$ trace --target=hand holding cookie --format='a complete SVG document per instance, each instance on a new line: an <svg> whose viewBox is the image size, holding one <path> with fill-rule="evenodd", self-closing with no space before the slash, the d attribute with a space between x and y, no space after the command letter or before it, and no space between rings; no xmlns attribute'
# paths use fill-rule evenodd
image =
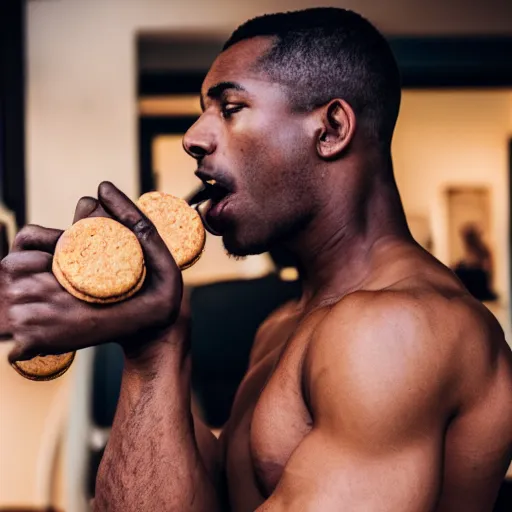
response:
<svg viewBox="0 0 512 512"><path fill-rule="evenodd" d="M197 214L182 200L153 193L143 196L138 203L140 209L110 183L103 183L99 189L99 201L89 198L82 199L77 206L76 223L63 235L61 231L29 225L18 234L11 254L2 261L3 272L8 278L9 317L16 345L9 356L11 362L21 362L38 355L61 354L69 359L68 353L87 347L114 341L119 343L129 352L143 350L150 345L166 341L166 335L178 316L182 294L182 275L169 249L182 267L189 265L196 260L204 245L204 230ZM86 242L80 249L80 241ZM113 219L103 217L106 213Z"/></svg>

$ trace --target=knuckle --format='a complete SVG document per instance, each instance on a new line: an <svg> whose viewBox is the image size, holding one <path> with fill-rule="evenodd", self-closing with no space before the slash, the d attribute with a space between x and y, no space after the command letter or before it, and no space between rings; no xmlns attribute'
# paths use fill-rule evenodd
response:
<svg viewBox="0 0 512 512"><path fill-rule="evenodd" d="M37 226L33 224L29 224L25 226L24 226L18 233L15 238L19 241L25 241L30 240L33 236L37 228Z"/></svg>
<svg viewBox="0 0 512 512"><path fill-rule="evenodd" d="M24 227L19 231L15 237L13 246L21 248L30 245L33 240L37 230L37 226L30 224Z"/></svg>
<svg viewBox="0 0 512 512"><path fill-rule="evenodd" d="M16 335L16 341L18 341L23 347L26 352L34 343L34 337L31 333L25 332L21 333Z"/></svg>
<svg viewBox="0 0 512 512"><path fill-rule="evenodd" d="M146 240L150 238L156 234L156 228L149 220L145 218L141 218L140 220L135 223L132 229L138 238L142 240Z"/></svg>
<svg viewBox="0 0 512 512"><path fill-rule="evenodd" d="M6 295L8 299L11 303L16 303L21 302L25 295L23 288L22 290L18 285L14 284L9 285L6 290Z"/></svg>
<svg viewBox="0 0 512 512"><path fill-rule="evenodd" d="M25 230L27 228L24 228L15 236L14 241L14 245L17 246L22 246L26 244L29 239L29 235L28 234Z"/></svg>
<svg viewBox="0 0 512 512"><path fill-rule="evenodd" d="M16 309L11 307L8 311L8 316L10 323L15 330L17 330L23 326L22 319L24 317L21 317Z"/></svg>
<svg viewBox="0 0 512 512"><path fill-rule="evenodd" d="M44 294L48 290L53 288L53 284L57 282L53 274L47 273L37 273L32 276L33 285L32 287L40 294Z"/></svg>
<svg viewBox="0 0 512 512"><path fill-rule="evenodd" d="M4 274L6 274L10 273L11 267L11 257L9 256L4 257L0 262L0 272Z"/></svg>
<svg viewBox="0 0 512 512"><path fill-rule="evenodd" d="M12 325L16 328L22 328L30 325L34 318L29 309L25 306L17 304L15 304L9 308L8 315L10 321Z"/></svg>

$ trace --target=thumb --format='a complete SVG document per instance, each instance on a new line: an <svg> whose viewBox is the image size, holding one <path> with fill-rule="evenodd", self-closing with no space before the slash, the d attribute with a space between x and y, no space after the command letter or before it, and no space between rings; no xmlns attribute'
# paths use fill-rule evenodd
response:
<svg viewBox="0 0 512 512"><path fill-rule="evenodd" d="M178 270L177 266L173 258L152 222L142 213L130 199L110 182L104 182L100 184L98 191L98 198L101 205L108 214L112 215L113 219L128 227L137 237L143 249L146 261L153 271L162 276Z"/></svg>

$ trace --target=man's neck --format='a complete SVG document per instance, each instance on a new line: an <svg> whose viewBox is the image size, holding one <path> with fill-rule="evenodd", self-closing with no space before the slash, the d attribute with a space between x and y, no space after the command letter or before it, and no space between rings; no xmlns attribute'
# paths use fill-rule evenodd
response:
<svg viewBox="0 0 512 512"><path fill-rule="evenodd" d="M362 289L378 263L378 255L389 248L405 241L412 241L396 186L393 180L385 181L373 179L371 184L366 187L364 193L355 194L347 198L327 198L325 206L302 233L289 245L300 263L300 272L303 285L302 305L307 310L313 309L329 301L334 301L355 290Z"/></svg>

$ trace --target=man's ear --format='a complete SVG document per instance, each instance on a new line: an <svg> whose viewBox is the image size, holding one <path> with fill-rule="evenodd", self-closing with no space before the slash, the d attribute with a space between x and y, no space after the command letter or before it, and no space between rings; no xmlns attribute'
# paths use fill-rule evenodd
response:
<svg viewBox="0 0 512 512"><path fill-rule="evenodd" d="M321 158L328 160L333 160L339 158L350 143L354 135L356 126L356 120L354 111L346 101L339 99L333 99L319 110L321 124L321 128L319 131L316 145L318 154Z"/></svg>

